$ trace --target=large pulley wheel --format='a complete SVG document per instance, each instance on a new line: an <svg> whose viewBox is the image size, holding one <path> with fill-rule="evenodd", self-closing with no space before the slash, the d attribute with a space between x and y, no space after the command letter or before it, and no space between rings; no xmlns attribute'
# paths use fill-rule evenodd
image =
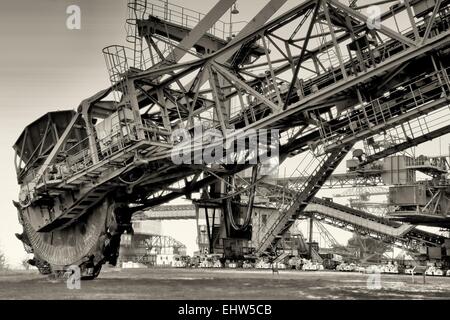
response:
<svg viewBox="0 0 450 320"><path fill-rule="evenodd" d="M37 232L33 227L27 214L19 210L22 220L25 235L32 249L35 256L35 260L42 264L49 265L53 272L57 272L62 271L73 265L80 267L85 279L95 278L99 274L101 267L105 260L104 252L110 238L109 229L115 226L114 204L106 200L99 205L95 207L69 226L63 229L50 232Z"/></svg>

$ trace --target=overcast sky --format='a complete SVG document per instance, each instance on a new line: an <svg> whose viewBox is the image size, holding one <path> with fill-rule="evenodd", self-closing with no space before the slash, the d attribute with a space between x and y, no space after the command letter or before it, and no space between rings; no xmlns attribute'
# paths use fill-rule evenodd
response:
<svg viewBox="0 0 450 320"><path fill-rule="evenodd" d="M75 109L81 101L109 85L107 72L101 51L103 47L113 44L124 44L125 34L126 0L15 0L13 1L0 1L0 106L1 110L0 141L1 168L0 173L1 188L0 199L1 218L0 229L0 247L6 252L9 264L16 265L26 256L21 244L13 235L22 232L12 200L17 200L18 188L14 167L12 146L25 126L47 112L55 110ZM195 244L195 228L193 222L164 222L163 230L191 247ZM241 1L237 2L240 13L236 20L249 20L268 2L264 0ZM75 4L81 8L81 30L67 30L66 25L66 7ZM199 11L206 12L214 5L216 1L183 0L171 0L171 2ZM291 0L280 11L284 11L300 2ZM338 231L343 243L349 235ZM443 144L448 145L448 136ZM186 232L187 228L193 232Z"/></svg>

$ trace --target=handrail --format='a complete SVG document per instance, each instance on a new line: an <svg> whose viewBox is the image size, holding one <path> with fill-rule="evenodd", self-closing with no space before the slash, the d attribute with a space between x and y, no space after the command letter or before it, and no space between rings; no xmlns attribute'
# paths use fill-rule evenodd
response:
<svg viewBox="0 0 450 320"><path fill-rule="evenodd" d="M129 3L129 8L137 11L144 20L149 18L150 16L157 17L169 22L175 22L183 27L194 28L206 15L206 14L184 7L178 5L172 4L167 1L157 0L131 0ZM232 37L232 34L240 32L243 27L235 28L235 26L246 25L248 21L240 21L232 22L230 27L230 23L218 20L208 32L214 36L223 38Z"/></svg>
<svg viewBox="0 0 450 320"><path fill-rule="evenodd" d="M416 77L399 85L394 89L387 92L383 95L372 100L359 105L351 110L342 114L340 120L346 120L350 123L357 123L358 127L353 132L354 134L366 126L370 126L370 124L376 125L389 119L396 116L391 111L394 107L401 106L408 102L413 103L416 107L427 104L434 99L438 99L443 93L440 89L440 85L441 77L445 78L450 68L437 71L425 76ZM332 128L323 124L320 131L322 140L322 146L335 143L335 138L337 134ZM431 80L429 83L421 84L427 79ZM403 97L401 101L398 101L399 97ZM406 101L404 97L409 97ZM369 116L366 112L370 112ZM400 94L398 97L396 93ZM436 93L432 92L439 91Z"/></svg>

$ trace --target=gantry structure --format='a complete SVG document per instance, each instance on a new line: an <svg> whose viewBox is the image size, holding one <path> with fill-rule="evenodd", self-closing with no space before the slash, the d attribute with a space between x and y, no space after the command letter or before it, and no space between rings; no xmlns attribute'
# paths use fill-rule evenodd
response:
<svg viewBox="0 0 450 320"><path fill-rule="evenodd" d="M149 266L154 266L158 263L157 258L162 256L165 258L169 256L182 256L186 255L186 246L182 243L171 237L158 234L150 234L136 233L134 234L127 234L122 237L119 259L120 262L131 262L140 263Z"/></svg>
<svg viewBox="0 0 450 320"><path fill-rule="evenodd" d="M320 235L324 237L328 244L338 244L321 224L326 224L341 229L356 233L362 236L367 236L398 248L406 250L413 254L419 254L429 247L438 247L444 244L446 238L441 235L421 230L410 224L396 222L381 216L336 203L328 199L315 198L312 199L298 219L312 219ZM140 212L133 216L133 220L138 221L185 220L196 220L198 227L202 226L206 227L207 239L205 239L206 244L215 243L217 236L214 231L218 224L209 212L205 212L199 205L164 205L146 211ZM248 246L256 248L266 232L271 220L277 217L277 210L269 208L262 210L256 206L252 219L253 235ZM260 193L267 197L288 197L284 189L278 186L263 184L259 189ZM297 230L295 224L289 229L290 234L295 234ZM280 248L279 253L287 248ZM220 216L220 211L216 214ZM291 253L292 248L288 248Z"/></svg>
<svg viewBox="0 0 450 320"><path fill-rule="evenodd" d="M250 219L256 189L268 160L252 149L256 137L256 145L268 155L279 154L275 163L282 163L291 157L299 160L288 187L295 195L273 205L278 214L261 239L256 252L265 252L274 248L356 143L364 140L366 148L362 166L450 132L448 58L450 44L448 0L406 0L399 3L384 0L378 17L365 15L366 6L334 0L307 0L284 12L277 13L288 0L271 0L247 23L229 24L220 20L224 15L236 13L235 0L219 0L206 15L160 1L130 0L128 4L127 46L113 45L103 49L112 86L82 101L77 111L50 112L27 126L15 144L17 177L21 187L19 201L15 202L24 231L19 237L35 256L35 263L44 270L59 270L73 264L81 265L84 278L95 278L104 262L116 263L122 233L131 231L131 217L133 213L162 204L182 196L189 199L200 192L203 207L223 207L221 239L234 241L237 246L251 236ZM247 187L238 189L235 182L246 169L251 169L251 182ZM396 137L399 141L392 143L380 143L394 140L385 137ZM200 128L204 134L196 135Z"/></svg>

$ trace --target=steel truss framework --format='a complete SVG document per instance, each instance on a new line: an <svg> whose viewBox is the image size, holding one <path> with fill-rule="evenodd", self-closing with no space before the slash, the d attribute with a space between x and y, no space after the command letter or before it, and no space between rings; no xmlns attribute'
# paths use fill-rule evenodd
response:
<svg viewBox="0 0 450 320"><path fill-rule="evenodd" d="M445 237L417 229L410 225L398 223L376 215L318 198L314 198L306 208L304 213L298 219L313 218L315 222L321 222L345 230L374 238L388 244L417 253L422 246L439 246L444 243ZM196 210L194 205L168 205L158 207L138 214L132 218L137 221L148 220L197 219ZM280 199L286 198L290 194L286 194L284 189L276 185L268 184L262 184L259 188L259 193L272 196L267 198L274 200L274 196ZM320 225L316 224L330 247L338 247L338 243L329 232L325 230ZM333 214L330 209L335 210L339 214Z"/></svg>
<svg viewBox="0 0 450 320"><path fill-rule="evenodd" d="M311 206L311 210L307 212L307 215L324 223L362 235L368 236L399 248L408 250L412 252L418 253L423 246L441 246L444 242L445 238L441 236L416 229L409 225L409 229L405 228L403 233L395 234L392 230L398 229L402 226L406 227L408 224L401 224L378 217L375 215L367 214L362 211L356 210L333 203L325 203L320 199L315 199L314 203L319 204L358 216L361 216L368 221L365 227L364 223L358 225L349 219L344 219L331 215L327 214L327 210L318 209L318 206ZM374 228L370 228L370 220L386 225L386 232L378 231Z"/></svg>
<svg viewBox="0 0 450 320"><path fill-rule="evenodd" d="M169 236L165 236L156 234L136 234L132 235L123 235L121 245L123 249L119 260L123 262L131 261L136 262L148 263L149 256L155 256L159 254L173 254L184 255L186 252L186 247L184 244ZM151 262L155 264L155 261Z"/></svg>
<svg viewBox="0 0 450 320"><path fill-rule="evenodd" d="M313 198L303 212L299 217L312 217L315 219L334 226L343 229L372 237L401 248L407 248L417 252L419 247L424 245L439 246L444 243L444 237L434 234L415 229L413 225L402 223L392 221L384 217L382 217L335 203L331 201L318 198ZM269 183L262 183L259 188L259 193L270 200L269 207L275 203L289 201L289 198L297 196L294 190L290 191L281 186Z"/></svg>

